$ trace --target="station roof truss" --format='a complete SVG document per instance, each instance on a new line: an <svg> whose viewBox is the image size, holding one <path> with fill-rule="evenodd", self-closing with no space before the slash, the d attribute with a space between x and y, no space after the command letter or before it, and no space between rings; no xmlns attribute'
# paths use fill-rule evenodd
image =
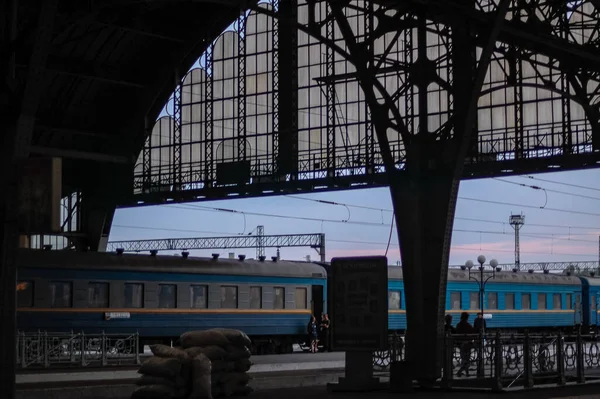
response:
<svg viewBox="0 0 600 399"><path fill-rule="evenodd" d="M107 0L93 1L47 0L39 2L32 1L4 2L1 15L11 15L10 5L16 5L15 34L4 49L14 52L14 61L8 61L9 78L0 92L7 92L9 117L19 114L30 123L19 131L19 140L26 144L19 150L32 157L63 157L63 174L64 195L77 191L104 193L109 197L118 191L131 194L131 170L147 135L146 122L154 123L171 94L178 78L178 71L187 72L217 36L239 16L241 8L253 5L253 0L170 0ZM7 56L0 60L2 65L11 58Z"/></svg>
<svg viewBox="0 0 600 399"><path fill-rule="evenodd" d="M386 185L385 170L367 106L339 24L331 16L330 1L274 0L259 3L245 0L115 0L87 1L51 0L40 2L18 1L16 34L7 48L14 51L14 74L4 83L12 109L20 111L31 141L26 150L30 155L63 157L64 196L76 191L91 193L100 202L107 198L124 206L258 196ZM592 167L600 162L600 21L598 0L564 2L549 0L513 1L501 28L478 102L477 135L468 152L463 179ZM398 170L405 167L407 142L416 134L427 134L439 140L454 136L454 103L461 88L457 83L470 65L475 67L499 1L422 0L390 1L379 0L337 2L372 73L381 100L393 105L388 132L391 153ZM427 101L418 101L417 85L428 82ZM454 43L461 26L468 30L468 40ZM420 42L427 47L427 59L417 57Z"/></svg>
<svg viewBox="0 0 600 399"><path fill-rule="evenodd" d="M259 196L386 185L385 168L357 72L350 58L348 40L331 14L329 1L300 1L274 0L257 4L238 18L234 30L227 30L208 47L199 65L184 75L171 96L169 112L148 129L148 135L134 165L133 195L123 206ZM600 166L600 4L595 0L571 2L540 0L532 2L511 1L479 96L476 127L478 133L467 154L463 179L575 169ZM430 134L440 141L454 136L454 104L459 91L460 74L471 73L481 53L499 1L475 0L470 9L458 0L409 0L404 2L375 0L343 2L344 18L351 30L369 69L376 77L379 100L391 105L388 138L395 165L400 171L405 167L407 145L414 134ZM426 102L419 102L417 85L424 80L429 83ZM427 47L427 59L417 57L420 44ZM466 25L469 39L456 33ZM423 17L425 30L418 31ZM454 51L459 47L469 51Z"/></svg>

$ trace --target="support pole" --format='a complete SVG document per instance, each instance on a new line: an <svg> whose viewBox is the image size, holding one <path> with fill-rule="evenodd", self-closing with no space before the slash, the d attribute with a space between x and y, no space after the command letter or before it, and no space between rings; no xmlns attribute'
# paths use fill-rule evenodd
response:
<svg viewBox="0 0 600 399"><path fill-rule="evenodd" d="M407 336L406 357L415 378L423 385L433 384L440 376L442 347L444 332L445 296L451 234L453 223L457 190L452 190L455 184L452 172L452 165L444 166L440 159L429 157L423 152L418 159L421 164L416 164L414 169L407 169L400 180L391 183L390 187L395 214L402 260L407 314ZM423 151L427 147L429 152L438 144L434 142L421 143ZM422 166L437 164L431 169ZM414 153L422 151L417 148L413 148Z"/></svg>

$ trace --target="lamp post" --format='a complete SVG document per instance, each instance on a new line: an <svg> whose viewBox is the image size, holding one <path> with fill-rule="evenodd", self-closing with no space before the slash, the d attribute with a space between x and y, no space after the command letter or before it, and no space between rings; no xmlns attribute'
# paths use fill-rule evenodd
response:
<svg viewBox="0 0 600 399"><path fill-rule="evenodd" d="M498 263L496 259L492 259L490 262L491 269L491 275L484 277L484 265L487 258L483 255L479 255L476 261L480 264L479 269L479 276L470 274L474 264L470 259L464 264L468 270L468 274L469 280L472 280L478 283L479 289L479 294L480 310L483 319L484 315L484 297L486 285L489 280L495 278L496 271L499 271ZM478 375L483 376L483 345L485 329L485 318L481 327L478 361Z"/></svg>

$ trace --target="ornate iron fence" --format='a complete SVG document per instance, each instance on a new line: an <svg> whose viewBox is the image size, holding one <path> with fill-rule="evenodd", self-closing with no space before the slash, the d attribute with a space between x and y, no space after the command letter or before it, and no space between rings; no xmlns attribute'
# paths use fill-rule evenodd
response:
<svg viewBox="0 0 600 399"><path fill-rule="evenodd" d="M97 366L136 365L140 364L139 337L137 333L128 335L110 334L59 333L45 332L29 333L17 332L17 369L32 368L68 367L73 366L83 367L92 365Z"/></svg>
<svg viewBox="0 0 600 399"><path fill-rule="evenodd" d="M497 333L484 336L474 335L450 335L444 338L442 380L442 385L447 387L465 385L471 385L468 380L477 379L479 385L498 390L515 386L531 387L538 383L555 383L561 385L569 381L584 382L592 370L597 377L600 370L600 336L593 335L531 334L514 334L504 335ZM389 350L373 353L373 366L375 371L389 371L391 362L404 360L404 337L398 334L392 334L389 339Z"/></svg>

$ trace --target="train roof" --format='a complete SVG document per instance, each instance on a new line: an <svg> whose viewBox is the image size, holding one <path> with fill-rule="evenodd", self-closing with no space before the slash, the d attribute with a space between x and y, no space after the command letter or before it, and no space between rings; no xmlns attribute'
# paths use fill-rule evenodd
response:
<svg viewBox="0 0 600 399"><path fill-rule="evenodd" d="M580 279L584 281L584 283L587 283L587 285L592 286L600 286L600 277L583 276L579 276Z"/></svg>
<svg viewBox="0 0 600 399"><path fill-rule="evenodd" d="M544 284L567 285L581 285L581 281L578 277L554 274L533 273L523 272L506 272L502 271L495 274L495 279L489 281L494 283L517 284ZM469 281L468 272L457 268L449 268L448 281ZM388 278L393 279L402 279L402 267L396 266L388 266ZM600 285L600 279L597 279L597 284ZM490 276L488 271L485 276ZM471 273L478 274L478 271Z"/></svg>
<svg viewBox="0 0 600 399"><path fill-rule="evenodd" d="M119 255L115 253L97 252L53 251L27 250L20 249L17 254L17 267L64 268L68 269L91 270L146 271L148 272L167 273L217 274L222 275L287 277L304 278L326 278L325 269L320 265L309 262L280 260L276 262L246 259L242 261L236 259L220 258L216 260L210 258L192 257L184 258L180 256L127 254Z"/></svg>

